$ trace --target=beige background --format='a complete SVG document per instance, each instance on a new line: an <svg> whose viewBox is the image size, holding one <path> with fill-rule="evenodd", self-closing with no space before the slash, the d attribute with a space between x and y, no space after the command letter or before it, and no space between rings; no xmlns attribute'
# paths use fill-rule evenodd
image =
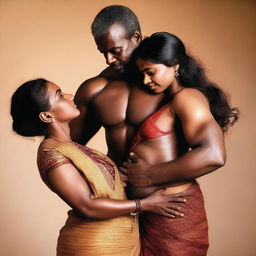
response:
<svg viewBox="0 0 256 256"><path fill-rule="evenodd" d="M256 252L255 197L256 176L254 167L255 153L255 102L254 68L255 52L255 1L185 0L121 0L117 1L65 0L0 0L0 29L1 33L0 50L1 94L0 92L1 112L1 154L0 191L1 197L0 254L6 256L54 256L58 232L65 220L68 207L44 185L39 176L35 161L39 139L25 139L14 134L11 130L11 119L9 115L10 98L15 89L22 83L28 80L40 77L44 77L60 85L65 91L74 93L79 85L86 79L95 75L105 67L104 59L97 51L90 30L91 21L100 9L111 4L121 4L126 5L136 12L141 22L143 35L148 35L157 31L167 31L176 34L182 38L193 55L198 56L205 66L210 78L220 84L230 95L232 104L239 107L241 111L240 121L228 133L226 140L228 159L226 164L221 170L199 179L204 192L210 228L210 243L209 256L252 256ZM90 146L106 152L103 130L90 142Z"/></svg>

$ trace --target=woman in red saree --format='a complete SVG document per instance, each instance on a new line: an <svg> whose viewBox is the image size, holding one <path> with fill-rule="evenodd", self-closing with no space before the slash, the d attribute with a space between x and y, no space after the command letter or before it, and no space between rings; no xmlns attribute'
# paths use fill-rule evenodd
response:
<svg viewBox="0 0 256 256"><path fill-rule="evenodd" d="M140 255L140 243L137 218L137 213L141 211L149 211L170 216L180 214L173 202L185 202L182 198L172 199L161 190L142 200L127 200L125 195L123 186L116 166L107 156L97 151L70 141L69 122L80 114L73 101L72 94L63 93L57 85L43 79L37 79L23 84L17 89L12 98L11 109L14 131L23 136L45 136L39 147L37 160L40 173L43 180L47 186L69 205L72 209L68 214L68 218L59 235L57 249L57 256L83 256L87 255L94 256L119 256L124 255L136 256Z"/></svg>

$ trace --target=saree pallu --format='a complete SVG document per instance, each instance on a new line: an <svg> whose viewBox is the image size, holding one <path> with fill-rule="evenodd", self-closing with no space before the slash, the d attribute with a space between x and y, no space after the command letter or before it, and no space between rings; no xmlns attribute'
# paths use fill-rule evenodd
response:
<svg viewBox="0 0 256 256"><path fill-rule="evenodd" d="M177 205L182 209L180 211L185 214L183 218L177 217L174 219L155 214L147 213L142 214L140 221L141 221L141 231L142 251L142 255L147 256L205 256L209 247L208 238L208 226L204 204L203 196L198 183L194 182L189 188L179 193L173 194L174 197L185 196L187 200L186 203Z"/></svg>
<svg viewBox="0 0 256 256"><path fill-rule="evenodd" d="M136 256L140 255L140 243L138 223L138 217L128 215L107 219L90 219L85 216L80 216L72 210L68 212L68 218L64 226L60 231L57 247L57 256ZM106 156L100 152L74 143L62 143L48 140L43 145L43 151L48 151L48 159L49 157L49 151L55 151L52 155L61 154L58 159L63 159L63 156L71 162L83 175L87 183L91 190L91 198L104 198L118 200L126 200L124 189L117 169L113 162ZM108 183L103 173L103 169L113 174L113 187ZM59 156L53 156L57 159Z"/></svg>

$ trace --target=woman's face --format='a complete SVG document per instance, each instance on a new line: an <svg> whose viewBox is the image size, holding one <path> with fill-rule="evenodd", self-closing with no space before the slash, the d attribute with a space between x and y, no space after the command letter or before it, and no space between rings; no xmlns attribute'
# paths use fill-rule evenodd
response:
<svg viewBox="0 0 256 256"><path fill-rule="evenodd" d="M174 83L175 79L174 72L178 69L178 65L173 66L169 67L163 64L156 64L144 59L140 58L136 59L136 64L138 68L144 75L144 84L149 87L148 88L156 93L161 93Z"/></svg>
<svg viewBox="0 0 256 256"><path fill-rule="evenodd" d="M61 90L56 84L49 82L47 82L48 99L51 107L49 111L47 111L51 116L53 120L60 122L68 122L80 115L80 111L77 108L73 100L74 96L70 94L64 93Z"/></svg>

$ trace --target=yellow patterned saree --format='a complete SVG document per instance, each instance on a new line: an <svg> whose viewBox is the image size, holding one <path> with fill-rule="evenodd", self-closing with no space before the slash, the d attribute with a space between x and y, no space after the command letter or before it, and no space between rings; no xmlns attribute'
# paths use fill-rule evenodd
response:
<svg viewBox="0 0 256 256"><path fill-rule="evenodd" d="M136 256L140 255L140 242L139 238L138 219L129 215L103 220L89 219L84 216L78 216L72 209L68 214L68 218L64 226L60 231L57 248L57 256ZM45 175L57 166L71 162L82 174L91 190L91 194L93 198L104 198L120 200L126 200L124 189L117 169L113 162L108 157L101 153L75 143L63 143L57 142L51 139L47 139L41 143L38 152L38 166L42 178L46 183Z"/></svg>

